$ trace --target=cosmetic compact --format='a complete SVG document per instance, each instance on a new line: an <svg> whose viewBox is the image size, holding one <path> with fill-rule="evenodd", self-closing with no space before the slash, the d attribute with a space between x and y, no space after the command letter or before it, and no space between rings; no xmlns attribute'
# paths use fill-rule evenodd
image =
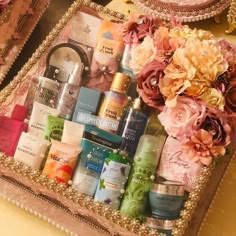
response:
<svg viewBox="0 0 236 236"><path fill-rule="evenodd" d="M163 233L167 235L165 236L171 236L172 234L172 229L173 229L175 225L175 221L173 220L165 220L156 218L148 217L146 219L145 225L152 229L156 229L159 233Z"/></svg>
<svg viewBox="0 0 236 236"><path fill-rule="evenodd" d="M156 218L167 219L175 219L179 217L181 208L182 208L184 200L185 189L183 184L179 182L169 181L164 181L162 182L158 182L153 185L150 190L149 194L149 198L152 214L152 216Z"/></svg>

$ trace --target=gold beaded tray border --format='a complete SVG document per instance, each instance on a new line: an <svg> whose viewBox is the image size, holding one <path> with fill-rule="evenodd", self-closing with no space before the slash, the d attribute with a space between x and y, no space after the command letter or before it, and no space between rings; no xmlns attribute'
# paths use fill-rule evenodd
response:
<svg viewBox="0 0 236 236"><path fill-rule="evenodd" d="M67 217L76 222L87 226L88 235L103 235L130 236L134 235L145 236L160 236L164 234L158 234L156 230L151 230L144 225L138 223L138 221L122 215L117 211L112 211L109 206L94 201L90 198L62 184L58 184L55 180L50 180L36 171L32 171L30 168L7 157L3 154L0 154L0 182L5 183L5 190L0 190L0 196L35 215L62 229L66 232L77 235L80 227L74 227L70 224L66 222L62 222L58 216L56 219L51 219L47 211L42 213L43 208L33 209L30 202L20 202L11 194L12 190L6 190L9 186L20 189L25 196L35 199L35 201L43 201L49 205L55 212L59 209L66 213ZM177 221L172 233L173 236L195 236L197 233L203 218L212 199L222 176L231 158L232 154L224 158L223 162L217 168L209 167L203 167L201 175L194 189L190 194L188 199L185 203L184 208L181 212L181 217ZM27 73L51 44L74 14L83 6L109 17L120 20L125 20L127 16L96 4L90 1L77 0L72 5L56 26L51 32L24 66L12 82L0 92L0 106L9 97L19 83L23 81ZM56 213L53 215L62 215Z"/></svg>
<svg viewBox="0 0 236 236"><path fill-rule="evenodd" d="M43 14L48 6L49 6L50 0L32 0L29 11L19 19L18 25L14 33L11 37L6 44L4 48L0 48L0 59L3 61L0 61L0 84L2 83L5 77L15 61L21 52L23 48L37 24ZM0 26L10 17L11 11L13 7L14 2L7 7L7 8L3 10L2 14L0 16ZM13 47L18 47L14 52L12 51Z"/></svg>

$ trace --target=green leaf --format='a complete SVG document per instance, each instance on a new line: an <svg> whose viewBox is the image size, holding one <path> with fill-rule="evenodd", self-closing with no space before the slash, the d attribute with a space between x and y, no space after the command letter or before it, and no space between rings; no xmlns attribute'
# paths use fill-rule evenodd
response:
<svg viewBox="0 0 236 236"><path fill-rule="evenodd" d="M104 179L100 179L99 187L100 191L101 189L105 189L105 183Z"/></svg>

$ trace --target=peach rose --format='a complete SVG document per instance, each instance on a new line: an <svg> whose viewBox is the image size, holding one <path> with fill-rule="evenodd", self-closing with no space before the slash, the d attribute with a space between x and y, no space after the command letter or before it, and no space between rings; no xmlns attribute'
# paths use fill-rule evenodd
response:
<svg viewBox="0 0 236 236"><path fill-rule="evenodd" d="M151 62L155 57L157 49L155 48L153 40L150 36L146 36L141 44L136 47L132 48L131 53L130 68L132 69L133 73L137 75L138 74L140 73L144 66Z"/></svg>
<svg viewBox="0 0 236 236"><path fill-rule="evenodd" d="M214 146L213 142L213 138L211 134L206 131L207 130L200 129L196 134L192 136L190 140L186 143L182 144L182 150L187 154L190 159L191 160L195 162L200 162L203 164L208 166L212 163L213 159L225 155L225 150L224 146Z"/></svg>
<svg viewBox="0 0 236 236"><path fill-rule="evenodd" d="M158 116L159 119L161 123L164 127L166 131L169 135L178 139L179 140L183 140L186 138L190 138L193 134L194 132L200 128L200 126L205 119L206 115L206 108L204 104L192 99L192 98L181 96L180 95L177 99L177 103L175 107L169 107L165 106L163 110Z"/></svg>

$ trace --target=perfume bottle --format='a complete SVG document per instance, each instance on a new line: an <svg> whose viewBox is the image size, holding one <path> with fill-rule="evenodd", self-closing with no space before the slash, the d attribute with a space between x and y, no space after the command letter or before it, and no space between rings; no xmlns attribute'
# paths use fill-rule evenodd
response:
<svg viewBox="0 0 236 236"><path fill-rule="evenodd" d="M122 141L120 149L126 152L129 157L133 157L133 155L134 155L140 138L143 134L146 126L147 121L147 117L142 110L142 99L137 97L134 101L132 106L128 108L124 115L124 116L121 121L120 129L118 132L122 137Z"/></svg>
<svg viewBox="0 0 236 236"><path fill-rule="evenodd" d="M69 76L67 83L61 83L57 99L56 100L56 109L59 110L59 117L69 120L73 119L72 118L76 103L79 94L80 88L81 79L82 67L81 69L78 63L76 63L73 71Z"/></svg>
<svg viewBox="0 0 236 236"><path fill-rule="evenodd" d="M13 156L15 152L18 142L22 132L26 132L28 128L28 124L24 123L24 119L26 118L27 112L27 108L23 106L19 105L15 105L14 109L11 115L11 118L5 116L1 116L0 119L0 152L4 152L7 156Z"/></svg>
<svg viewBox="0 0 236 236"><path fill-rule="evenodd" d="M105 92L105 95L103 101L99 110L98 115L99 117L111 120L120 120L121 117L124 109L128 102L128 99L127 92L129 88L131 80L131 77L125 74L121 73L117 72L119 73L116 73L113 79L110 89L110 91Z"/></svg>
<svg viewBox="0 0 236 236"><path fill-rule="evenodd" d="M148 198L148 194L155 176L156 169L158 164L161 151L163 144L162 140L157 137L149 135L142 135L139 142L135 155L134 162L134 166L133 166L126 190L121 206L120 210L121 214L130 216L130 217L138 219L141 221L143 220L145 212L147 205Z"/></svg>

